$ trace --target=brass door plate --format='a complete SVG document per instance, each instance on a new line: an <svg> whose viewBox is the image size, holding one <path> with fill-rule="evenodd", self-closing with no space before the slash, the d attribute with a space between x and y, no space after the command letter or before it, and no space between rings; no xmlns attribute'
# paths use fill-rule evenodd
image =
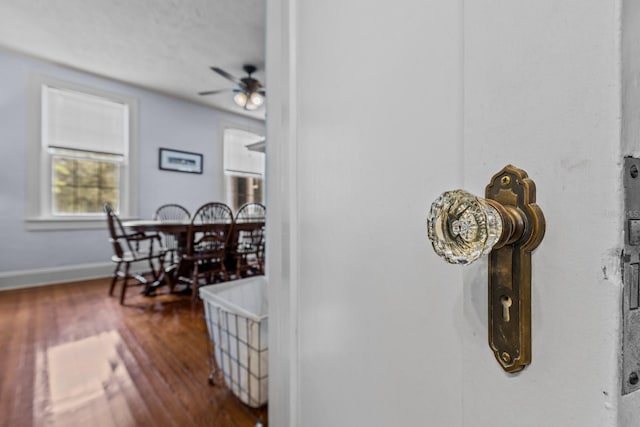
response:
<svg viewBox="0 0 640 427"><path fill-rule="evenodd" d="M512 231L510 240L501 247L493 249L489 256L488 278L489 324L488 322L489 344L499 364L508 372L518 372L531 363L531 253L541 242L545 232L545 221L542 211L536 204L536 186L524 170L508 165L493 177L486 189L486 199L496 201L506 209L517 223Z"/></svg>

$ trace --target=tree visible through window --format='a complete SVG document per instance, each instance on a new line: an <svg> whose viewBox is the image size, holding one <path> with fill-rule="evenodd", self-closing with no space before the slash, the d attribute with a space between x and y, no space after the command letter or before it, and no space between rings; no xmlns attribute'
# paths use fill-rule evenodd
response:
<svg viewBox="0 0 640 427"><path fill-rule="evenodd" d="M102 213L104 202L109 202L117 212L119 201L119 165L111 159L92 159L85 153L81 152L73 153L81 157L75 158L56 155L52 156L53 168L52 187L53 215L60 215L94 213Z"/></svg>

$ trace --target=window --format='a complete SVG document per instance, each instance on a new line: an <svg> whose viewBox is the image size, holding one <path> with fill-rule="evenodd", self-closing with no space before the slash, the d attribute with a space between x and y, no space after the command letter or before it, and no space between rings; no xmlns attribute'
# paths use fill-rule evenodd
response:
<svg viewBox="0 0 640 427"><path fill-rule="evenodd" d="M226 179L227 203L235 213L243 204L251 202L263 203L263 196L264 192L263 185L263 178L255 176L246 176L228 173L224 175Z"/></svg>
<svg viewBox="0 0 640 427"><path fill-rule="evenodd" d="M52 216L69 215L102 214L104 202L109 202L117 212L119 205L119 193L120 171L123 157L73 150L51 149L52 169L51 192Z"/></svg>
<svg viewBox="0 0 640 427"><path fill-rule="evenodd" d="M39 131L29 156L31 182L29 186L29 217L27 222L29 229L86 228L104 225L103 204L108 201L120 215L132 215L132 176L130 167L134 145L131 140L132 128L135 123L135 100L125 97L63 83L41 79L37 85L39 105L38 111ZM34 165L40 165L39 171L34 170Z"/></svg>
<svg viewBox="0 0 640 427"><path fill-rule="evenodd" d="M228 128L224 130L224 157L225 187L227 203L235 213L244 203L252 202L264 203L264 172L265 168L264 137L255 133L238 129Z"/></svg>

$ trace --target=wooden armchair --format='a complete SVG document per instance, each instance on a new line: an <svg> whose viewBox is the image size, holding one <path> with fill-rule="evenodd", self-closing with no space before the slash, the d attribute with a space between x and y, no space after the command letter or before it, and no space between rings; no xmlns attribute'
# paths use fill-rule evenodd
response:
<svg viewBox="0 0 640 427"><path fill-rule="evenodd" d="M266 217L266 208L263 204L259 203L251 202L252 203L247 203L241 206L238 210L235 217L235 222L264 222Z"/></svg>
<svg viewBox="0 0 640 427"><path fill-rule="evenodd" d="M125 295L127 287L144 285L146 292L153 281L157 280L162 269L166 251L162 246L160 237L156 234L149 235L142 233L127 233L118 216L114 211L109 203L105 203L104 208L107 218L109 233L109 241L113 248L114 253L111 259L116 265L108 294L111 296L118 280L122 280L122 285L120 297L120 304L124 304ZM148 270L144 273L131 273L131 264L142 262L148 263Z"/></svg>
<svg viewBox="0 0 640 427"><path fill-rule="evenodd" d="M154 214L153 219L163 222L182 221L188 221L191 216L188 210L182 206L177 204L166 204L159 207ZM169 255L170 262L175 263L179 261L178 257L179 243L175 234L169 233L162 233L165 248L166 248Z"/></svg>
<svg viewBox="0 0 640 427"><path fill-rule="evenodd" d="M187 247L181 258L181 263L190 266L189 275L183 274L178 274L177 283L185 283L190 284L194 300L198 295L197 291L203 279L205 284L228 280L228 275L224 261L234 216L231 210L227 205L217 202L211 202L200 207L192 217L187 236ZM185 268L180 268L179 273L185 272Z"/></svg>
<svg viewBox="0 0 640 427"><path fill-rule="evenodd" d="M249 275L264 274L265 225L266 209L264 205L257 203L248 203L240 207L236 215L230 241L227 259L227 264L229 268L234 270L236 277L245 277Z"/></svg>

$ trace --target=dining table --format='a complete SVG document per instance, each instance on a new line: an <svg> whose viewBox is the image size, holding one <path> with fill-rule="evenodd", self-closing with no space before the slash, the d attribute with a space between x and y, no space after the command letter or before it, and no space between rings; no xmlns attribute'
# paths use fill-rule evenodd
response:
<svg viewBox="0 0 640 427"><path fill-rule="evenodd" d="M188 230L191 220L187 219L183 220L162 220L164 221L148 219L150 220L142 219L144 220L129 220L122 223L123 226L136 232L141 232L145 233L152 232L156 232L172 234L178 238L178 243L180 247L185 247ZM197 227L197 223L193 225Z"/></svg>
<svg viewBox="0 0 640 427"><path fill-rule="evenodd" d="M166 220L141 219L133 220L123 221L122 226L135 232L148 233L164 233L174 235L178 244L178 252L186 252L189 229L191 225L196 233L200 224L192 223L190 219L180 220ZM145 287L143 293L150 296L155 294L156 289L164 285L168 285L172 292L178 275L188 270L191 266L185 265L181 260L176 264L172 264L162 269L158 278L152 283ZM232 235L238 238L239 232L255 230L257 228L264 227L264 221L246 221L235 223L231 226L237 230ZM189 288L175 292L178 293L191 293ZM229 250L235 250L233 243Z"/></svg>

